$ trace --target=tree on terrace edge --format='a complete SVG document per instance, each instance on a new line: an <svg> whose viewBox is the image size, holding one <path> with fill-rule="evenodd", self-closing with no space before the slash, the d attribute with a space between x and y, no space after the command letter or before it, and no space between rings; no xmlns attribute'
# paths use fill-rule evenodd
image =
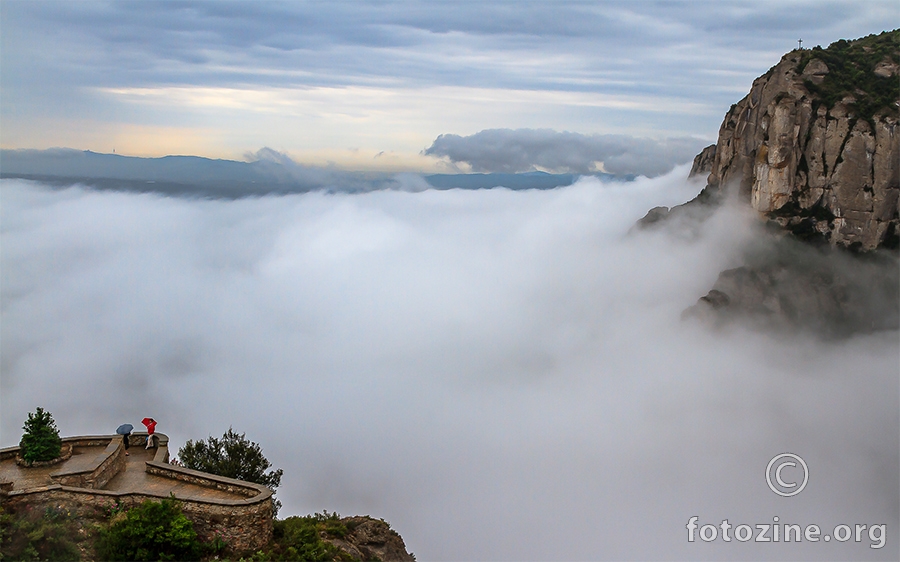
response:
<svg viewBox="0 0 900 562"><path fill-rule="evenodd" d="M238 434L230 427L220 440L211 436L206 440L188 441L178 452L178 461L186 468L264 485L274 491L280 485L283 469L266 471L273 466L263 454L260 445L247 439L244 433ZM281 502L273 498L274 514L278 512Z"/></svg>
<svg viewBox="0 0 900 562"><path fill-rule="evenodd" d="M34 413L29 413L23 427L24 432L19 444L22 457L29 466L34 462L50 461L60 456L62 441L59 435L59 431L51 414L39 406Z"/></svg>

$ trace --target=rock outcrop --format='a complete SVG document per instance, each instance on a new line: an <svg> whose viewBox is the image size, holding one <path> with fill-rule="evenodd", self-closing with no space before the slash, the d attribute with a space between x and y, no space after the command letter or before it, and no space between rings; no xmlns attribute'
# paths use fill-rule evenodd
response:
<svg viewBox="0 0 900 562"><path fill-rule="evenodd" d="M754 81L749 94L729 109L721 126L707 181L709 191L737 188L739 197L776 224L804 239L819 238L834 246L843 246L866 251L882 247L897 248L900 229L900 128L898 122L900 83L898 44L900 30L851 42L839 41L827 49L797 50L786 54L776 66ZM709 157L708 148L695 159L696 169Z"/></svg>
<svg viewBox="0 0 900 562"><path fill-rule="evenodd" d="M745 254L745 265L722 272L708 294L700 298L696 304L684 311L683 318L697 318L716 326L739 318L765 330L789 330L806 329L827 337L843 337L858 333L895 329L900 325L900 270L896 257L886 252L874 252L858 255L837 248L816 247L788 238L772 238Z"/></svg>
<svg viewBox="0 0 900 562"><path fill-rule="evenodd" d="M755 80L748 95L730 108L720 128L717 143L703 150L694 160L691 177L708 173L706 186L695 199L672 209L657 206L636 225L642 228L659 226L675 214L691 221L705 221L725 199L736 199L756 210L775 236L763 235L754 248L746 249L743 266L722 272L711 291L683 314L718 324L736 318L751 319L766 329L805 328L831 336L900 327L900 264L896 250L900 244L900 62L900 29L851 41L838 41L826 49L796 50L785 55L777 65Z"/></svg>
<svg viewBox="0 0 900 562"><path fill-rule="evenodd" d="M365 516L354 516L340 519L340 523L348 530L347 534L340 536L327 536L323 539L335 546L341 553L341 559L368 561L373 560L404 562L415 562L415 557L407 552L405 544L400 535L389 526L385 521Z"/></svg>
<svg viewBox="0 0 900 562"><path fill-rule="evenodd" d="M694 158L691 170L688 177L691 178L705 174L709 174L712 170L713 164L717 149L717 145L713 144L705 148Z"/></svg>

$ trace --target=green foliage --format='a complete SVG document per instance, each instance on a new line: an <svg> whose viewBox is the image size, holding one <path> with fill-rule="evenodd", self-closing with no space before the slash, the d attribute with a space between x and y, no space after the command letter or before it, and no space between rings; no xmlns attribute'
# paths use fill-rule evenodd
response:
<svg viewBox="0 0 900 562"><path fill-rule="evenodd" d="M23 458L29 465L34 462L49 461L60 456L62 442L58 430L51 414L39 406L34 413L29 413L28 417L23 426L24 433L19 444Z"/></svg>
<svg viewBox="0 0 900 562"><path fill-rule="evenodd" d="M8 513L0 507L0 560L11 561L69 561L81 559L81 554L77 544L80 540L77 522L71 515L62 510L48 508L43 510L27 509L22 513Z"/></svg>
<svg viewBox="0 0 900 562"><path fill-rule="evenodd" d="M884 77L875 74L874 69L881 62L887 60L896 64L900 62L900 29L872 35L853 41L840 40L831 44L826 50L818 46L812 49L802 51L798 71L802 72L810 61L818 59L825 63L829 70L820 85L807 80L804 84L810 92L816 94L829 109L847 96L851 95L857 100L854 104L859 117L871 121L874 115L885 110L894 115L898 114L897 102L900 97L900 82L896 76Z"/></svg>
<svg viewBox="0 0 900 562"><path fill-rule="evenodd" d="M220 440L210 436L208 440L188 441L178 452L178 458L183 467L260 484L266 486L274 491L280 484L283 470L279 469L266 472L272 465L263 454L259 444L249 441L243 433L238 434L230 427ZM275 501L275 513L281 503Z"/></svg>
<svg viewBox="0 0 900 562"><path fill-rule="evenodd" d="M228 547L228 545L220 535L216 534L210 542L201 543L201 551L204 558L213 557L218 559L219 555L225 551Z"/></svg>
<svg viewBox="0 0 900 562"><path fill-rule="evenodd" d="M323 539L328 538L343 538L349 533L348 528L341 522L338 514L324 511L322 513L302 517L294 516L274 522L273 542L266 551L258 551L245 561L254 562L274 562L302 560L312 562L330 562L336 560L351 559L348 555Z"/></svg>
<svg viewBox="0 0 900 562"><path fill-rule="evenodd" d="M102 531L96 548L102 560L116 561L200 560L201 545L193 528L192 522L184 515L173 496L160 502L146 501L137 507L114 517L108 528Z"/></svg>

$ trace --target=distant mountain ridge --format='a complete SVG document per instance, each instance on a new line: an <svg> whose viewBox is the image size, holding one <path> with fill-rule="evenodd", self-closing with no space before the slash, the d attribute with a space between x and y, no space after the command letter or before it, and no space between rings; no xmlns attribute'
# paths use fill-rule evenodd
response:
<svg viewBox="0 0 900 562"><path fill-rule="evenodd" d="M283 155L266 149L259 152L260 159L248 162L189 156L168 156L157 158L144 158L66 149L35 150L31 149L16 150L0 149L0 177L32 179L59 186L80 183L97 189L160 193L175 196L191 196L229 199L270 194L301 193L320 190L355 193L384 189L405 189L395 174L352 172L298 165ZM570 185L581 176L574 174L552 174L541 172L530 173L440 174L423 175L424 183L417 189L486 189L498 187L513 189L549 189ZM633 175L596 174L602 181L632 181Z"/></svg>

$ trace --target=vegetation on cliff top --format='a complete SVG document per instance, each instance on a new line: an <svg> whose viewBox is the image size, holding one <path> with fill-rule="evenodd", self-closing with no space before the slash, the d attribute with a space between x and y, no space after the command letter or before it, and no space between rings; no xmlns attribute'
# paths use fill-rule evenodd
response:
<svg viewBox="0 0 900 562"><path fill-rule="evenodd" d="M342 517L336 513L324 512L301 517L294 516L274 522L273 539L266 548L239 559L238 562L282 562L298 560L314 562L343 562L389 560L415 560L415 554L406 553L402 539L383 518L377 520L368 516Z"/></svg>
<svg viewBox="0 0 900 562"><path fill-rule="evenodd" d="M293 516L275 522L272 542L267 549L256 552L248 558L241 558L245 562L275 562L301 560L312 562L350 561L354 559L324 539L329 538L344 538L349 531L337 513L324 512L303 517Z"/></svg>
<svg viewBox="0 0 900 562"><path fill-rule="evenodd" d="M177 501L171 498L161 501L148 500L132 508L119 504L112 505L95 517L85 517L57 507L35 508L28 506L10 512L0 506L0 560L12 562L30 562L48 560L97 560L101 561L182 560L257 562L275 562L299 560L314 562L351 562L371 559L379 558L367 548L366 539L380 546L394 534L387 522L366 517L341 518L338 514L325 512L306 516L294 516L275 521L272 541L264 548L251 553L236 553L228 550L228 545L218 536L206 542L199 539L190 520L183 514ZM375 522L381 534L366 533L362 542L353 536L354 529L367 523ZM356 547L357 556L335 545L334 540Z"/></svg>
<svg viewBox="0 0 900 562"><path fill-rule="evenodd" d="M160 502L148 500L130 509L118 503L97 511L94 516L72 513L63 506L38 508L27 505L8 510L0 507L0 560L28 562L61 560L72 561L86 560L115 561L177 560L181 561L218 559L228 545L218 536L208 542L201 542L193 528L193 524L182 512L179 504L173 497Z"/></svg>
<svg viewBox="0 0 900 562"><path fill-rule="evenodd" d="M883 62L900 65L900 29L867 36L853 41L839 40L823 49L819 46L802 51L797 71L801 74L809 62L818 59L825 63L829 70L820 85L806 79L805 85L810 92L816 94L829 109L846 97L852 95L855 99L854 105L859 118L870 119L882 110L896 116L900 111L897 104L900 97L900 81L897 76L879 76L874 69Z"/></svg>
<svg viewBox="0 0 900 562"><path fill-rule="evenodd" d="M183 514L177 501L172 497L159 502L147 500L138 506L113 516L108 527L101 529L96 547L101 560L135 561L140 560L176 560L180 561L199 560L201 553L201 544L193 527L193 523Z"/></svg>
<svg viewBox="0 0 900 562"><path fill-rule="evenodd" d="M20 513L12 513L0 506L0 560L11 562L21 561L64 560L82 560L82 549L78 546L93 542L88 532L65 510L55 508L35 509L28 507Z"/></svg>

